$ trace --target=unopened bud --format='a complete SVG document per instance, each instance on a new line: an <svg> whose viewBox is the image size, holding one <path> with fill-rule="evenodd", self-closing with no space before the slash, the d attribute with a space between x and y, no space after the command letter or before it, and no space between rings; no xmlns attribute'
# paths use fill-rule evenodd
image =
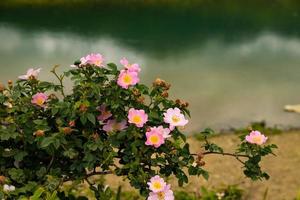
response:
<svg viewBox="0 0 300 200"><path fill-rule="evenodd" d="M76 125L74 120L73 120L69 122L69 126L72 127L74 127Z"/></svg>
<svg viewBox="0 0 300 200"><path fill-rule="evenodd" d="M62 127L61 130L65 135L68 135L72 133L73 129L69 127Z"/></svg>
<svg viewBox="0 0 300 200"><path fill-rule="evenodd" d="M1 82L0 85L0 92L4 91L5 87Z"/></svg>
<svg viewBox="0 0 300 200"><path fill-rule="evenodd" d="M58 99L56 95L55 94L51 94L47 97L52 100Z"/></svg>
<svg viewBox="0 0 300 200"><path fill-rule="evenodd" d="M206 163L203 161L197 161L198 166L204 166Z"/></svg>
<svg viewBox="0 0 300 200"><path fill-rule="evenodd" d="M137 98L137 102L142 103L144 103L145 97L141 96Z"/></svg>
<svg viewBox="0 0 300 200"><path fill-rule="evenodd" d="M45 135L45 132L42 130L38 130L34 132L33 135L37 137L41 137Z"/></svg>
<svg viewBox="0 0 300 200"><path fill-rule="evenodd" d="M150 132L151 130L150 126L149 128L148 126L146 129L147 132Z"/></svg>
<svg viewBox="0 0 300 200"><path fill-rule="evenodd" d="M88 108L86 105L82 104L81 104L79 108L80 111L82 112L86 112Z"/></svg>
<svg viewBox="0 0 300 200"><path fill-rule="evenodd" d="M99 139L99 134L95 132L94 134L93 132L92 138L95 140Z"/></svg>
<svg viewBox="0 0 300 200"><path fill-rule="evenodd" d="M135 96L140 96L141 94L139 90L135 88L134 87L132 91Z"/></svg>
<svg viewBox="0 0 300 200"><path fill-rule="evenodd" d="M8 80L8 87L11 89L13 86L13 81L12 80Z"/></svg>
<svg viewBox="0 0 300 200"><path fill-rule="evenodd" d="M4 184L6 180L6 177L2 175L0 177L0 184Z"/></svg>
<svg viewBox="0 0 300 200"><path fill-rule="evenodd" d="M162 97L167 98L169 95L167 91L163 91L161 95Z"/></svg>

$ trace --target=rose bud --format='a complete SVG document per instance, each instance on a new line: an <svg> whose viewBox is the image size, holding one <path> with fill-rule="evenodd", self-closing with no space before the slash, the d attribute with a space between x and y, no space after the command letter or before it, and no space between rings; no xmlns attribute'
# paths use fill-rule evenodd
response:
<svg viewBox="0 0 300 200"><path fill-rule="evenodd" d="M76 125L74 120L73 120L69 122L69 126L72 127L74 127Z"/></svg>
<svg viewBox="0 0 300 200"><path fill-rule="evenodd" d="M167 98L169 95L167 91L163 91L161 95L162 97Z"/></svg>
<svg viewBox="0 0 300 200"><path fill-rule="evenodd" d="M0 184L4 184L6 180L6 177L2 175L0 177Z"/></svg>
<svg viewBox="0 0 300 200"><path fill-rule="evenodd" d="M5 87L1 82L0 85L0 92L4 91Z"/></svg>
<svg viewBox="0 0 300 200"><path fill-rule="evenodd" d="M99 139L99 134L95 132L95 133L92 134L92 138L95 140Z"/></svg>
<svg viewBox="0 0 300 200"><path fill-rule="evenodd" d="M197 161L198 166L204 166L206 163L203 161Z"/></svg>
<svg viewBox="0 0 300 200"><path fill-rule="evenodd" d="M48 97L49 99L54 100L58 99L56 95L54 94L50 94Z"/></svg>
<svg viewBox="0 0 300 200"><path fill-rule="evenodd" d="M63 127L61 128L61 132L62 132L66 135L68 135L72 133L73 129L69 127Z"/></svg>
<svg viewBox="0 0 300 200"><path fill-rule="evenodd" d="M142 103L144 103L145 97L141 96L137 98L137 102Z"/></svg>
<svg viewBox="0 0 300 200"><path fill-rule="evenodd" d="M42 130L38 130L34 132L33 135L37 137L41 137L45 135L45 132Z"/></svg>
<svg viewBox="0 0 300 200"><path fill-rule="evenodd" d="M12 80L8 80L8 87L11 89L13 86L13 81Z"/></svg>
<svg viewBox="0 0 300 200"><path fill-rule="evenodd" d="M135 96L140 96L141 94L139 90L135 88L134 87L132 91Z"/></svg>
<svg viewBox="0 0 300 200"><path fill-rule="evenodd" d="M81 104L79 108L80 111L82 112L86 112L88 108L86 105L82 104Z"/></svg>

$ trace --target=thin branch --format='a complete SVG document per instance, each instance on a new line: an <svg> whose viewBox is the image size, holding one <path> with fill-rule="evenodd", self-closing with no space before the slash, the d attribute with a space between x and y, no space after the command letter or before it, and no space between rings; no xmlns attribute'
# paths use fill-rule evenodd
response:
<svg viewBox="0 0 300 200"><path fill-rule="evenodd" d="M64 88L63 90L64 87L63 84L64 75L59 76L56 72L56 68L60 67L58 66L60 65L55 65L51 71L56 77L59 81L60 83L61 89L61 93L64 98L65 98Z"/></svg>

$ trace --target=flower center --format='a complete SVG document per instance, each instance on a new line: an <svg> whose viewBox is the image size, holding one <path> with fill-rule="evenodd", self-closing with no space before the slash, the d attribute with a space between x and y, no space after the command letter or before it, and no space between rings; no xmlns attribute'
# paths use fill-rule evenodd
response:
<svg viewBox="0 0 300 200"><path fill-rule="evenodd" d="M41 98L37 98L36 100L36 104L41 105L43 105L44 101L44 99L40 97Z"/></svg>
<svg viewBox="0 0 300 200"><path fill-rule="evenodd" d="M180 121L180 118L177 116L176 115L172 116L172 120L175 124L176 123Z"/></svg>
<svg viewBox="0 0 300 200"><path fill-rule="evenodd" d="M152 135L150 138L151 143L153 144L157 144L159 141L160 140L158 136L156 135Z"/></svg>
<svg viewBox="0 0 300 200"><path fill-rule="evenodd" d="M130 75L126 74L123 79L123 80L126 84L130 84L132 81L132 77Z"/></svg>
<svg viewBox="0 0 300 200"><path fill-rule="evenodd" d="M254 144L255 143L259 143L258 144L262 142L262 137L258 136L254 136L253 139Z"/></svg>
<svg viewBox="0 0 300 200"><path fill-rule="evenodd" d="M157 195L159 200L164 200L165 198L165 193L163 192L159 192Z"/></svg>
<svg viewBox="0 0 300 200"><path fill-rule="evenodd" d="M162 184L158 181L157 181L153 183L153 187L157 190L163 189L162 188Z"/></svg>
<svg viewBox="0 0 300 200"><path fill-rule="evenodd" d="M95 64L98 65L100 65L102 63L101 60L96 60Z"/></svg>
<svg viewBox="0 0 300 200"><path fill-rule="evenodd" d="M137 115L136 114L133 118L133 122L137 124L141 123L142 121L141 117Z"/></svg>

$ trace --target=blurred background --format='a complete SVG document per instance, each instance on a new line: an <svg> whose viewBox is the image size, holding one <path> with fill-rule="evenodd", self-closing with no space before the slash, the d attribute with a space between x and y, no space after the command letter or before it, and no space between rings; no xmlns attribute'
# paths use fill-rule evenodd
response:
<svg viewBox="0 0 300 200"><path fill-rule="evenodd" d="M41 78L49 80L55 79L49 72L53 65L60 64L65 70L76 60L89 53L96 52L103 54L108 61L119 62L120 58L127 57L130 61L139 63L142 68L141 81L149 85L157 76L172 84L172 96L182 98L191 104L192 119L187 131L194 132L206 127L221 129L244 126L253 121L265 120L270 126L288 127L299 126L299 116L285 113L282 108L286 104L300 103L299 89L300 67L300 2L296 0L235 0L148 0L144 1L130 0L116 0L110 1L98 0L0 0L0 80L4 82L26 72L29 67L43 67Z"/></svg>

